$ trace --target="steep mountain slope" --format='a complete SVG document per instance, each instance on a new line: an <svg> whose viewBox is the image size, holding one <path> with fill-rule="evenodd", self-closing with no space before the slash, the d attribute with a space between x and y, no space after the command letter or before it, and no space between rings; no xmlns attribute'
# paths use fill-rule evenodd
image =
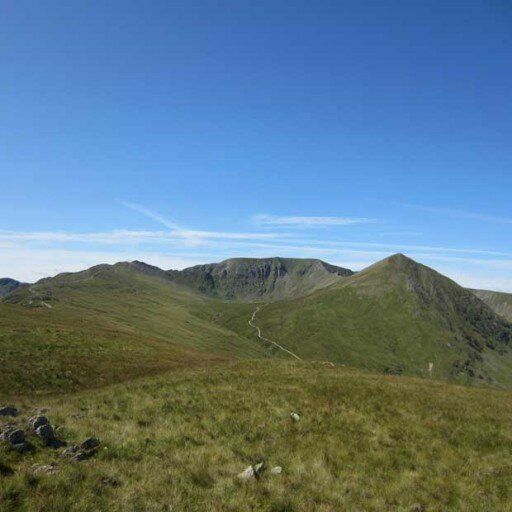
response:
<svg viewBox="0 0 512 512"><path fill-rule="evenodd" d="M265 336L279 343L305 359L322 359L354 366L392 373L441 377L463 382L479 381L500 385L512 384L512 325L497 315L472 293L440 274L401 255L395 255L333 285L302 298L268 304L259 312L256 322L263 330ZM247 328L231 318L229 326L249 335Z"/></svg>
<svg viewBox="0 0 512 512"><path fill-rule="evenodd" d="M6 296L14 291L20 287L27 285L16 280L9 278L0 278L0 299Z"/></svg>
<svg viewBox="0 0 512 512"><path fill-rule="evenodd" d="M472 290L473 293L483 301L497 313L512 323L512 294L501 292L497 292L485 290Z"/></svg>
<svg viewBox="0 0 512 512"><path fill-rule="evenodd" d="M28 389L39 392L95 386L184 365L200 364L219 359L264 357L268 354L263 346L225 329L213 321L203 319L211 309L211 299L178 287L168 280L164 271L139 262L110 265L100 265L79 273L65 274L42 280L28 288L16 291L5 298L0 307L0 392Z"/></svg>
<svg viewBox="0 0 512 512"><path fill-rule="evenodd" d="M325 263L316 259L296 259L275 257L262 259L246 258L229 259L219 263L195 266L179 271L169 271L168 275L174 282L190 287L208 295L224 299L248 301L257 300L276 300L304 295L339 281L344 277L352 275L353 271Z"/></svg>

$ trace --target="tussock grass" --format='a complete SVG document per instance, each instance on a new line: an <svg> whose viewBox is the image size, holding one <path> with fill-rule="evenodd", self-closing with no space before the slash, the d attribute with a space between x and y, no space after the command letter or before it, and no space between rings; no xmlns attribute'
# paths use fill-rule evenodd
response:
<svg viewBox="0 0 512 512"><path fill-rule="evenodd" d="M20 455L0 446L0 460L15 473L0 475L0 510L5 511L252 511L410 511L420 504L428 511L455 511L512 510L512 494L508 487L512 473L512 395L506 392L462 387L425 380L375 375L349 369L271 360L225 364L185 370L75 394L18 401L26 416L39 407L49 408L47 415L57 425L62 425L65 439L71 442L96 434L104 442L97 457L81 464L62 459L56 451L40 448L33 454ZM261 460L284 467L281 475L264 474L261 480L243 483L235 476L248 465ZM31 465L57 462L59 473L33 475ZM302 417L296 424L289 417L293 409Z"/></svg>

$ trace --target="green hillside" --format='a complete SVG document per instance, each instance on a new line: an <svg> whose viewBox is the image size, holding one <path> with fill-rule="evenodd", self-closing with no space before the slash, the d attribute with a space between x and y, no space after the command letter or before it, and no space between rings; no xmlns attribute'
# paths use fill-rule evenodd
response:
<svg viewBox="0 0 512 512"><path fill-rule="evenodd" d="M265 357L267 353L263 346L225 329L214 322L201 319L199 313L206 317L213 306L211 299L175 286L166 279L163 271L137 262L132 264L101 265L82 272L56 276L9 295L0 306L0 393L24 391L40 392L97 386L184 365L202 364L216 359Z"/></svg>
<svg viewBox="0 0 512 512"><path fill-rule="evenodd" d="M490 291L486 290L472 290L476 295L497 313L512 323L512 294L507 293Z"/></svg>
<svg viewBox="0 0 512 512"><path fill-rule="evenodd" d="M251 258L237 258L226 260L220 263L194 266L180 271L169 271L168 275L173 281L211 296L223 299L244 301L265 300L276 300L305 295L325 286L338 282L345 277L354 274L350 270L335 266L316 259L303 259L281 258L276 257L259 259Z"/></svg>
<svg viewBox="0 0 512 512"><path fill-rule="evenodd" d="M318 359L383 372L449 379L467 383L482 383L507 386L512 385L512 326L498 316L486 305L471 293L440 274L401 255L395 255L333 285L302 298L267 304L258 315L257 322L266 337L276 341L304 359ZM230 326L247 334L247 328L231 320Z"/></svg>
<svg viewBox="0 0 512 512"><path fill-rule="evenodd" d="M161 512L165 511L210 512L333 512L337 511L456 512L511 511L512 395L507 392L458 386L426 380L368 374L361 371L295 362L259 361L175 371L150 378L71 395L13 400L13 404L21 408L21 416L12 420L25 429L29 415L42 408L55 426L62 426L60 436L71 444L92 435L101 439L99 453L86 462L76 462L61 456L61 451L43 447L35 440L37 451L21 455L0 443L0 511L5 512ZM268 468L257 481L242 482L236 476L248 466L265 460ZM301 418L294 423L289 416L294 410ZM283 473L274 476L270 470L278 465ZM50 474L43 471L52 463Z"/></svg>
<svg viewBox="0 0 512 512"><path fill-rule="evenodd" d="M317 260L255 259L228 260L210 272L217 280L213 289L205 290L196 281L188 283L192 271L170 272L139 262L100 265L82 272L58 275L9 294L0 305L0 387L1 392L31 392L43 393L98 386L183 366L208 364L212 361L230 359L289 358L290 354L279 347L285 347L302 359L327 361L381 372L448 379L464 383L510 387L512 383L511 325L495 313L472 293L436 272L401 255L395 255L355 275ZM262 328L263 336L258 339L256 326ZM206 274L193 270L194 277Z"/></svg>

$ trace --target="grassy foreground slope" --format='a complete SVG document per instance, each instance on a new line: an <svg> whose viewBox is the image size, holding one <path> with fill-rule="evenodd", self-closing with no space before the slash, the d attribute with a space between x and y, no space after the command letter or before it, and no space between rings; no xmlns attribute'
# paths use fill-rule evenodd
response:
<svg viewBox="0 0 512 512"><path fill-rule="evenodd" d="M445 378L466 383L485 383L509 387L512 383L512 326L471 293L440 274L401 255L395 255L333 285L302 298L268 304L259 313L257 321L265 336L276 341L305 359L323 359L352 366L391 373Z"/></svg>
<svg viewBox="0 0 512 512"><path fill-rule="evenodd" d="M56 276L9 295L0 307L0 394L37 393L75 389L102 385L175 367L200 364L216 359L265 357L267 353L262 345L229 331L212 321L201 319L212 307L212 299L176 287L159 274L164 271L137 263L121 263L114 265L101 265L82 272Z"/></svg>
<svg viewBox="0 0 512 512"><path fill-rule="evenodd" d="M485 290L472 290L474 294L478 297L491 307L495 312L503 317L512 323L512 294L508 293L491 291Z"/></svg>
<svg viewBox="0 0 512 512"><path fill-rule="evenodd" d="M94 434L101 438L102 448L94 459L79 463L60 457L59 451L39 447L34 454L21 455L0 445L3 473L0 477L0 511L5 512L191 511L336 512L343 511L452 512L511 511L512 507L510 480L512 473L512 395L508 392L456 386L428 380L368 374L360 371L303 363L260 361L184 370L72 395L20 400L15 404L23 408L22 424L33 411L44 406L51 421L63 427L63 435L70 443ZM265 460L269 467L282 466L282 475L263 474L259 481L241 482L235 477L247 466ZM34 473L33 465L55 463L56 473ZM296 424L290 420L290 411L297 411L301 418Z"/></svg>

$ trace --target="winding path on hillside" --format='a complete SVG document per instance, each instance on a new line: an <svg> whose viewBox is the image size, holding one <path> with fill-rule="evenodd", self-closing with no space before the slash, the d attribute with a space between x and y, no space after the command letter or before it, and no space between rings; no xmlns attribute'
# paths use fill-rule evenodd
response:
<svg viewBox="0 0 512 512"><path fill-rule="evenodd" d="M248 324L255 329L256 329L258 338L273 345L279 349L285 352L293 357L298 360L302 361L302 359L294 353L277 343L269 339L262 336L261 332L261 328L254 324L255 319L257 314L263 306L257 306L252 315L250 320L249 320Z"/></svg>

